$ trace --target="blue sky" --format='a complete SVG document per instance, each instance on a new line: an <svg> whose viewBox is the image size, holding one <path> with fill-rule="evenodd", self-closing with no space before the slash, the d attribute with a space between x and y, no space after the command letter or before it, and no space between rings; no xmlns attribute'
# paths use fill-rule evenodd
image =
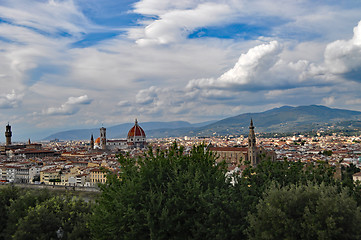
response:
<svg viewBox="0 0 361 240"><path fill-rule="evenodd" d="M137 117L140 122L184 120L192 123L224 118L247 112L257 112L285 105L293 106L315 104L361 111L361 2L357 1L219 0L208 1L202 0L118 0L0 0L0 126L5 127L8 121L13 127L14 140L40 139L61 130L107 126L133 121ZM0 142L4 142L4 137L1 133Z"/></svg>

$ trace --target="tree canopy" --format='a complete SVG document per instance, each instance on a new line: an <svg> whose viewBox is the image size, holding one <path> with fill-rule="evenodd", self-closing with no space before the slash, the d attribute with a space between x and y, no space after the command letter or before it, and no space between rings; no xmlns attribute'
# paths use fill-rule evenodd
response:
<svg viewBox="0 0 361 240"><path fill-rule="evenodd" d="M226 170L222 164L216 166L214 155L205 150L204 146L195 146L189 154L183 154L183 148L175 145L168 151L159 151L155 154L151 151L143 158L134 159L128 158L121 158L121 171L119 177L115 175L110 176L106 185L102 186L102 194L95 209L91 225L95 239L119 239L119 235L123 239L237 239L242 233L242 223L238 218L242 213L238 212L239 196L233 191L225 176Z"/></svg>
<svg viewBox="0 0 361 240"><path fill-rule="evenodd" d="M311 183L308 185L291 185L286 187L272 186L265 193L263 198L256 207L256 211L249 214L248 220L250 224L248 229L249 239L255 239L259 240L266 239L306 239L333 239L337 240L348 239L360 239L361 235L361 230L359 227L361 223L361 208L357 206L357 202L349 195L348 191L339 191L336 186L316 185Z"/></svg>
<svg viewBox="0 0 361 240"><path fill-rule="evenodd" d="M88 226L88 222L91 211L91 205L80 199L75 198L69 195L56 195L45 190L27 190L9 186L0 189L0 202L1 200L0 210L2 213L0 216L1 221L0 228L0 239L58 239L57 231L61 229L63 239L90 239L90 232Z"/></svg>

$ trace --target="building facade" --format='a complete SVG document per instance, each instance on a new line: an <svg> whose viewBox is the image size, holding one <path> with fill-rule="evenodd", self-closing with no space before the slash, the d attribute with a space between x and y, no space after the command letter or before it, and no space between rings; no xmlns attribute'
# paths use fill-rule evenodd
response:
<svg viewBox="0 0 361 240"><path fill-rule="evenodd" d="M256 166L263 159L269 159L275 161L277 157L275 151L269 151L265 150L262 146L257 146L255 134L254 129L253 120L251 119L249 130L248 143L248 147L209 147L209 150L215 153L218 162L225 161L229 167L234 167L247 164L247 160L249 165Z"/></svg>
<svg viewBox="0 0 361 240"><path fill-rule="evenodd" d="M91 149L98 148L102 149L103 150L109 150L113 151L120 150L128 150L136 148L144 148L147 146L146 137L145 131L139 126L137 119L136 118L134 126L129 130L129 131L126 139L107 139L106 136L106 128L102 127L101 129L100 127L100 136L97 140L96 138L94 145L93 142L94 142L93 135L91 137L90 143Z"/></svg>

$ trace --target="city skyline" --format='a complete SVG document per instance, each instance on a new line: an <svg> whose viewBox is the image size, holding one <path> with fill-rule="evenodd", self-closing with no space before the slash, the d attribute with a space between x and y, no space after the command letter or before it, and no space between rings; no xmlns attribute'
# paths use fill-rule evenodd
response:
<svg viewBox="0 0 361 240"><path fill-rule="evenodd" d="M0 2L0 124L5 127L8 122L16 129L18 139L41 138L60 130L108 125L130 122L137 118L144 122L153 120L160 121L182 120L192 122L199 122L219 119L247 112L257 112L285 105L297 106L315 104L361 111L361 20L360 13L361 3L332 1L326 3L310 1L242 1L238 0L206 1L171 0L113 1L78 0L20 1L5 0ZM2 133L0 143L5 139Z"/></svg>

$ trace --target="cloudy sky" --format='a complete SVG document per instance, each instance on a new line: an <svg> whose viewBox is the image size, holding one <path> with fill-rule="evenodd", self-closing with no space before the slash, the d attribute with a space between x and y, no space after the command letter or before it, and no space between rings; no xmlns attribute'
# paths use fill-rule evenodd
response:
<svg viewBox="0 0 361 240"><path fill-rule="evenodd" d="M106 126L133 121L137 117L140 122L182 120L192 123L219 119L247 112L257 112L285 105L294 106L316 104L361 111L361 1L269 0L122 0L0 0L0 142L4 142L5 125L10 122L15 140L39 139L60 130Z"/></svg>

